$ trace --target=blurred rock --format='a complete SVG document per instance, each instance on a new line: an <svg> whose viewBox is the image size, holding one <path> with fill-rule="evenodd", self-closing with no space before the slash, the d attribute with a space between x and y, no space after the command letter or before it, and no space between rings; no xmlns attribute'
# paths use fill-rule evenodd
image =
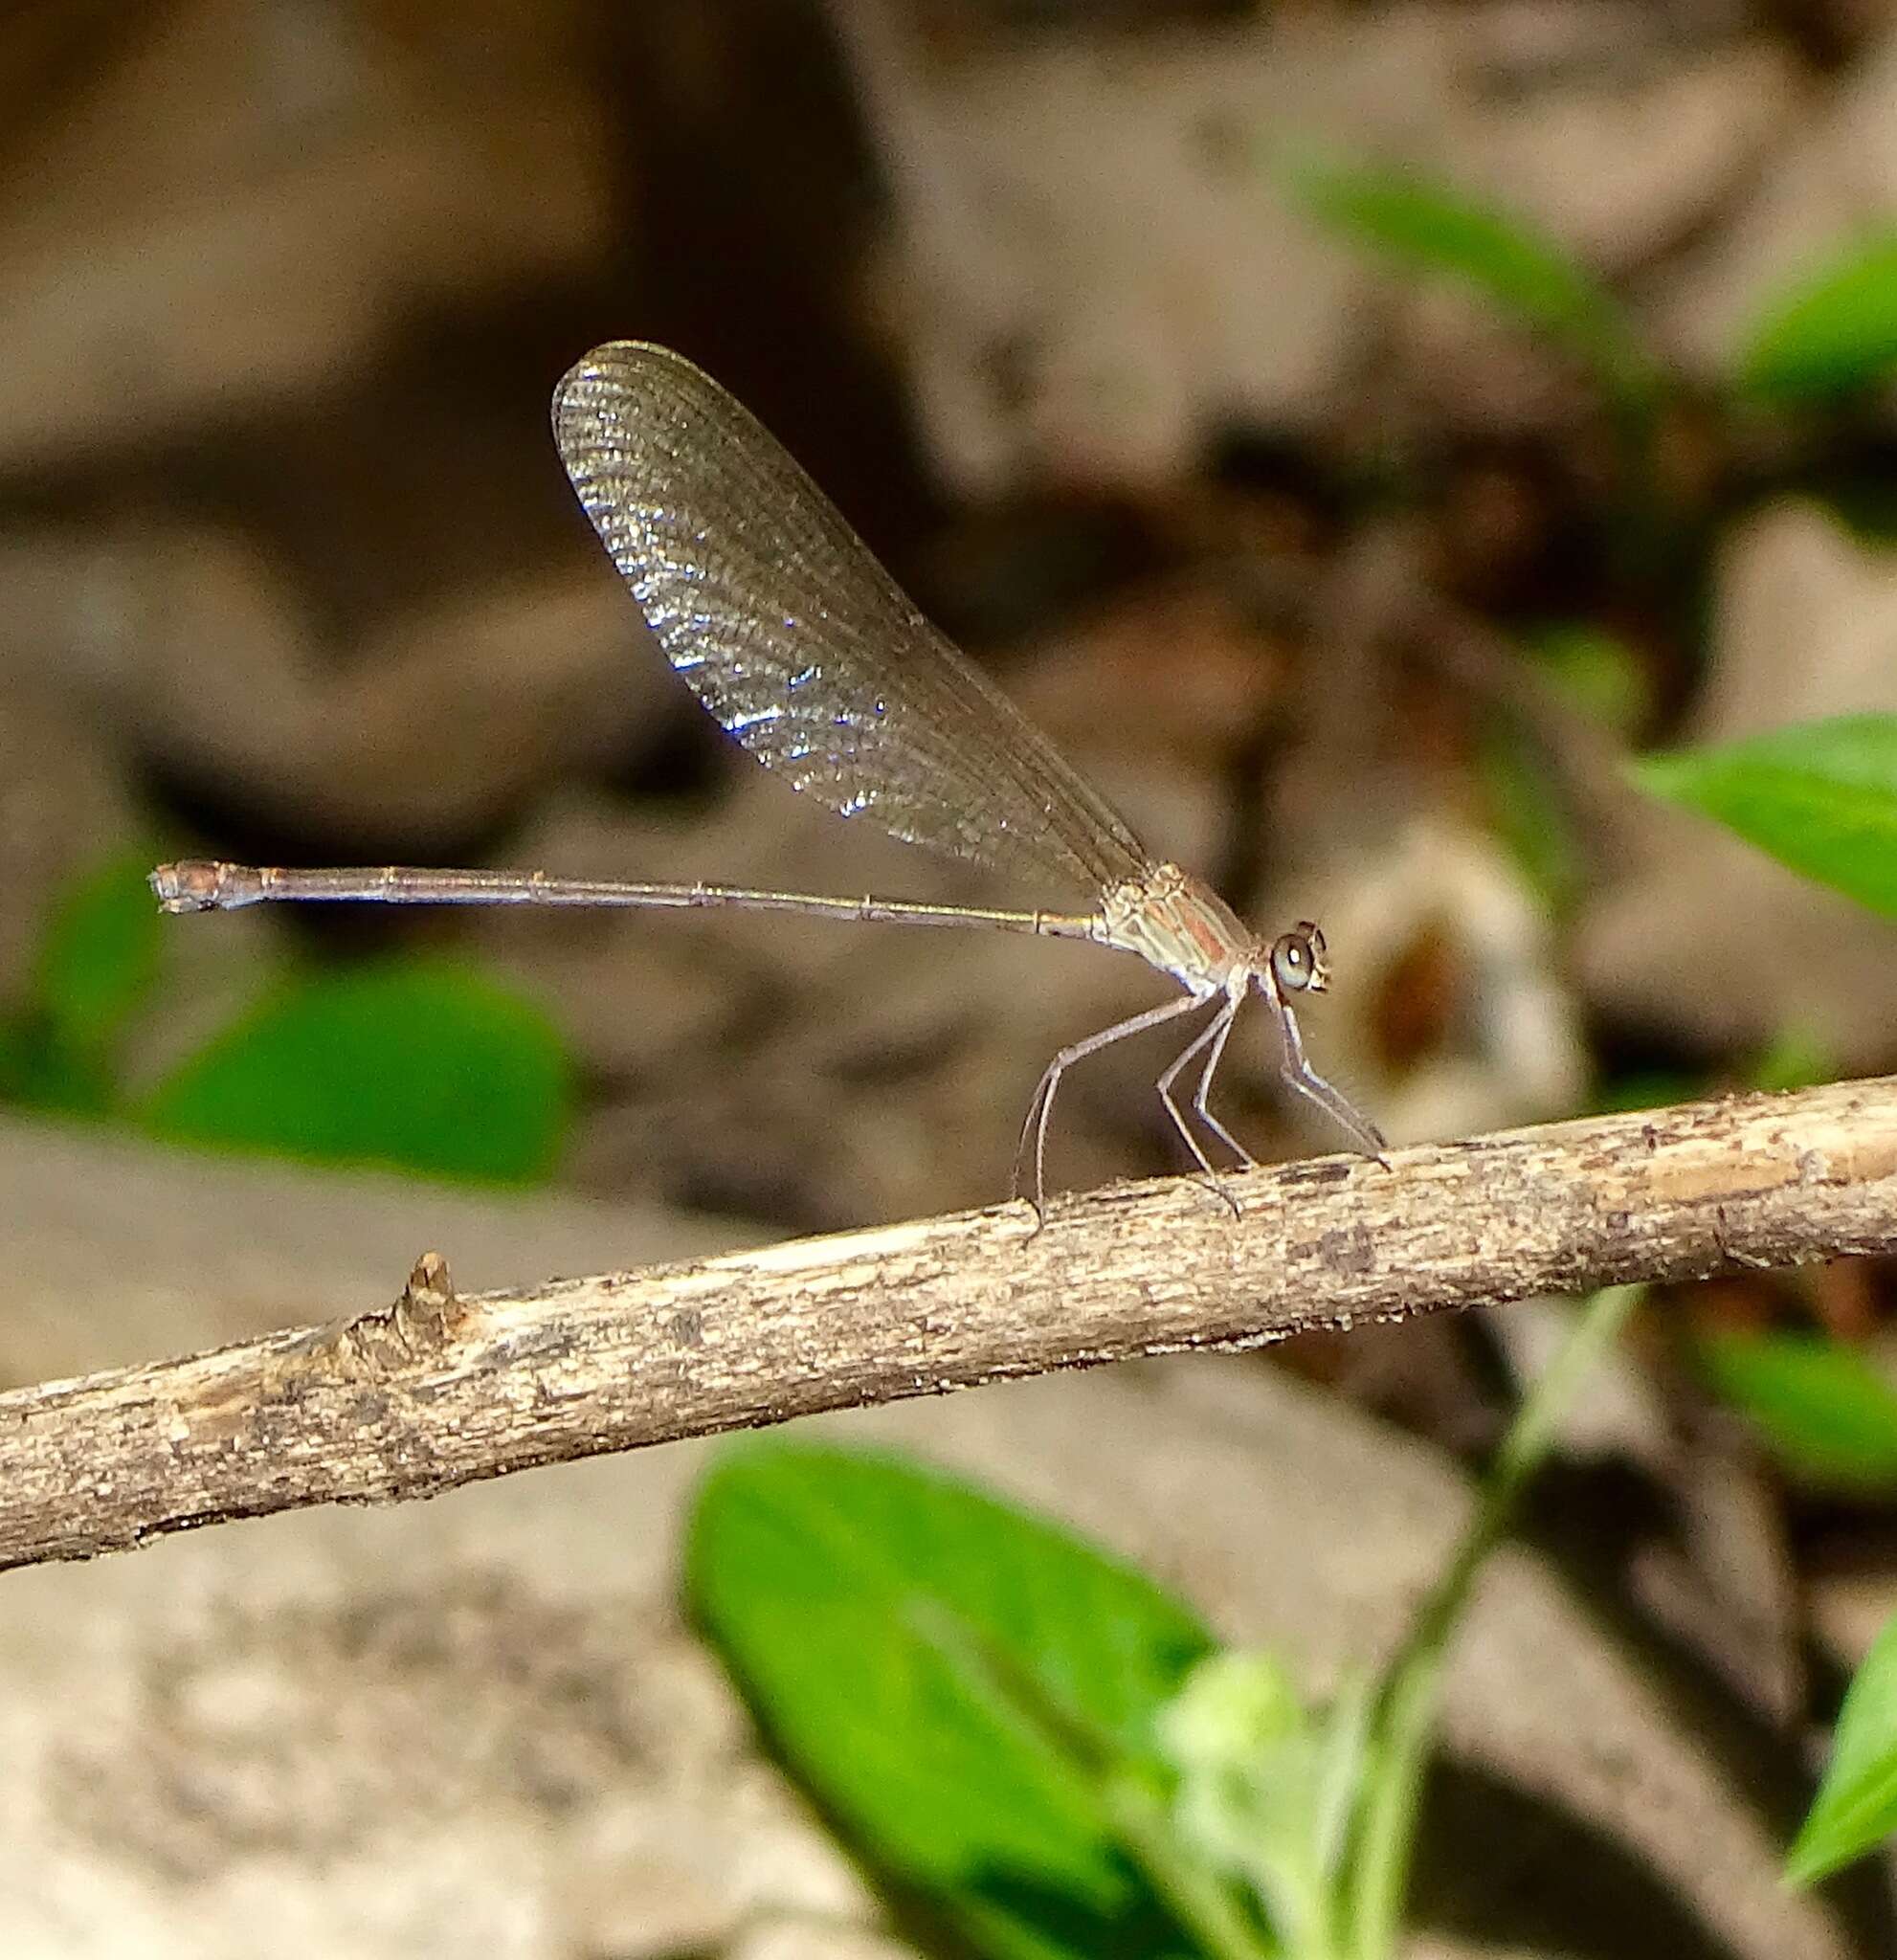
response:
<svg viewBox="0 0 1897 1960"><path fill-rule="evenodd" d="M1463 182L1539 223L1589 264L1609 275L1634 270L1692 236L1797 124L1806 102L1795 62L1783 43L1763 38L1728 42L1719 23L1707 23L1709 45L1695 47L1649 7L1551 6L1493 9L1495 43L1505 42L1508 18L1537 12L1573 37L1569 45L1543 56L1529 46L1469 54L1470 103L1449 131L1444 160Z"/></svg>
<svg viewBox="0 0 1897 1960"><path fill-rule="evenodd" d="M1556 1424L1564 1459L1639 1468L1655 1492L1654 1516L1629 1535L1626 1582L1644 1614L1720 1677L1756 1717L1789 1734L1798 1716L1806 1686L1799 1649L1802 1602L1775 1489L1752 1452L1734 1452L1725 1430L1664 1393L1637 1340L1629 1339L1596 1359L1582 1381L1570 1386ZM1525 1392L1537 1383L1572 1335L1584 1308L1573 1300L1549 1298L1513 1303L1485 1315L1487 1326ZM1603 1527L1611 1539L1626 1526L1618 1519Z"/></svg>
<svg viewBox="0 0 1897 1960"><path fill-rule="evenodd" d="M836 1927L824 1955L859 1953L880 1924L864 1882L758 1750L729 1686L678 1615L681 1520L711 1448L690 1443L507 1478L421 1504L314 1510L173 1537L137 1555L10 1573L0 1677L0 1882L11 1956L254 1956L259 1925L306 1958L672 1952ZM1271 1645L1317 1693L1389 1652L1468 1517L1468 1484L1440 1456L1258 1364L1223 1357L1093 1371L805 1424L809 1437L915 1449L1087 1530L1192 1597L1227 1640ZM1442 1700L1444 1767L1430 1786L1463 1854L1418 1860L1424 1923L1533 1953L1680 1953L1707 1939L1737 1960L1846 1960L1852 1949L1822 1903L1778 1885L1781 1815L1798 1786L1790 1759L1738 1790L1639 1660L1603 1634L1542 1560L1512 1548L1494 1558L1454 1644ZM489 1279L540 1258L567 1221L565 1270L591 1265L613 1216L598 1208L446 1197L420 1187L161 1158L129 1145L0 1126L0 1206L20 1221L0 1283L0 1325L43 1326L47 1372L226 1337L276 1317L319 1318L391 1298L417 1243L437 1244L461 1274L464 1242L486 1241ZM646 1222L650 1257L703 1250L703 1233ZM402 1250L382 1278L376 1245Z"/></svg>
<svg viewBox="0 0 1897 1960"><path fill-rule="evenodd" d="M608 151L599 102L578 80L575 10L495 0L423 17L391 0L286 7L268 0L190 0L156 13L138 35L98 37L59 117L36 122L29 156L11 159L9 205L0 234L0 470L60 466L264 411L335 385L406 316L431 305L457 305L581 263L606 236Z"/></svg>
<svg viewBox="0 0 1897 1960"><path fill-rule="evenodd" d="M804 1924L783 1923L757 1927L743 1934L726 1949L730 1960L903 1960L915 1954L915 1949L867 1928L808 1920Z"/></svg>
<svg viewBox="0 0 1897 1960"><path fill-rule="evenodd" d="M630 1202L607 1205L576 1195L490 1193L367 1170L326 1170L154 1146L101 1127L75 1131L9 1115L0 1119L0 1214L13 1226L0 1296L0 1388L111 1367L306 1323L313 1315L369 1307L394 1299L422 1250L443 1249L459 1292L531 1283L557 1272L592 1272L713 1253L757 1242L757 1228ZM311 1295L310 1275L321 1269L336 1303L325 1309Z"/></svg>
<svg viewBox="0 0 1897 1960"><path fill-rule="evenodd" d="M130 523L25 527L0 536L0 577L10 600L0 630L0 661L117 730L121 741L200 791L289 833L421 854L486 829L550 775L627 755L686 709L669 671L645 643L636 608L602 558L493 590L455 592L426 608L393 615L354 646L340 646L321 631L306 599L257 543L228 527Z"/></svg>
<svg viewBox="0 0 1897 1960"><path fill-rule="evenodd" d="M1555 1425L1564 1457L1576 1459L1622 1459L1663 1472L1674 1453L1675 1439L1665 1400L1629 1345L1623 1341L1595 1358L1583 1379L1565 1388ZM1513 1303L1486 1314L1487 1324L1524 1395L1535 1389L1569 1343L1585 1309L1581 1303L1555 1297L1542 1297Z"/></svg>
<svg viewBox="0 0 1897 1960"><path fill-rule="evenodd" d="M1897 1581L1888 1570L1819 1570L1810 1575L1810 1608L1815 1633L1845 1668L1854 1672L1865 1659L1873 1643L1897 1615Z"/></svg>
<svg viewBox="0 0 1897 1960"><path fill-rule="evenodd" d="M1792 1023L1848 1073L1886 1067L1897 1046L1890 1016L1892 936L1888 923L1777 864L1710 821L1644 801L1627 814L1624 868L1602 886L1579 925L1575 951L1587 991L1596 1005L1636 1027L1665 1031L1707 1053L1759 1049ZM1699 707L1678 737L1681 746L1725 742L1793 724L1848 713L1897 710L1897 558L1856 542L1818 506L1782 502L1734 528L1727 538L1715 593L1710 663Z"/></svg>
<svg viewBox="0 0 1897 1960"><path fill-rule="evenodd" d="M1765 160L1753 187L1658 294L1658 319L1673 353L1711 380L1729 372L1749 330L1770 300L1859 236L1888 227L1897 209L1897 33L1886 33L1825 96L1814 115L1789 125L1777 152Z"/></svg>
<svg viewBox="0 0 1897 1960"><path fill-rule="evenodd" d="M1822 504L1782 501L1727 533L1715 598L1712 654L1687 740L1709 743L1730 740L1769 727L1857 712L1897 710L1897 556L1886 546L1861 542Z"/></svg>
<svg viewBox="0 0 1897 1960"><path fill-rule="evenodd" d="M1797 100L1786 56L1765 42L1685 47L1655 10L1623 4L1564 9L1409 7L1378 13L1373 33L1353 15L1282 11L1261 25L1117 37L1038 36L931 61L868 0L837 11L892 184L898 219L887 301L937 451L953 478L987 491L1029 475L1149 481L1176 477L1221 422L1307 429L1351 406L1351 389L1380 375L1391 352L1366 341L1380 287L1372 260L1297 214L1276 178L1283 162L1311 148L1343 161L1408 163L1519 212L1606 270L1621 269L1691 234L1781 129Z"/></svg>
<svg viewBox="0 0 1897 1960"><path fill-rule="evenodd" d="M1199 571L1191 576L1149 582L1121 592L1080 622L1038 638L1031 658L1008 674L1023 708L1055 738L1062 753L1084 759L1091 780L1119 779L1127 796L1148 795L1156 806L1134 824L1139 832L1181 814L1177 808L1159 809L1161 780L1174 775L1182 785L1228 778L1255 748L1263 730L1283 710L1283 649L1251 617L1235 593ZM1172 835L1164 851L1202 858L1216 842L1210 835Z"/></svg>
<svg viewBox="0 0 1897 1960"><path fill-rule="evenodd" d="M1809 1605L1788 1535L1781 1493L1755 1459L1730 1449L1730 1439L1705 1423L1680 1438L1665 1479L1673 1501L1672 1532L1640 1547L1627 1573L1630 1590L1648 1617L1699 1656L1753 1712L1782 1733L1792 1734L1806 1706L1805 1615Z"/></svg>
<svg viewBox="0 0 1897 1960"><path fill-rule="evenodd" d="M1417 817L1375 856L1331 871L1320 909L1334 964L1331 991L1301 1017L1322 1072L1324 1051L1343 1054L1342 1082L1398 1143L1457 1136L1572 1114L1585 1090L1588 1063L1575 1007L1559 976L1551 924L1503 850L1485 836L1440 818Z"/></svg>

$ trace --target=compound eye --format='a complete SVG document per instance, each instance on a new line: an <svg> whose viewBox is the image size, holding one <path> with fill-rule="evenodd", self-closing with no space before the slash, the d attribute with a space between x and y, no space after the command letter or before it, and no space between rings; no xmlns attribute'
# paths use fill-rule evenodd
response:
<svg viewBox="0 0 1897 1960"><path fill-rule="evenodd" d="M1312 923L1303 922L1280 937L1273 947L1271 960L1274 978L1285 993L1324 990L1328 980L1323 934Z"/></svg>

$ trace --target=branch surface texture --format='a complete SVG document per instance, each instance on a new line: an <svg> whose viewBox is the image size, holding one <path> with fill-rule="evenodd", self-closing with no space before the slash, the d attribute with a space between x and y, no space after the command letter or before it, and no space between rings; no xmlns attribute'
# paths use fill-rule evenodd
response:
<svg viewBox="0 0 1897 1960"><path fill-rule="evenodd" d="M520 1291L457 1298L440 1256L427 1255L393 1305L200 1354L0 1394L0 1567L123 1549L173 1530L323 1503L404 1500L568 1459L1112 1360L1198 1348L1263 1346L1300 1332L1621 1282L1674 1280L1897 1249L1897 1077L1591 1119L1395 1152L1390 1164L1337 1156L1267 1169L1233 1181L1241 1217L1187 1177L1120 1187L1059 1203L1041 1230L1024 1203Z"/></svg>

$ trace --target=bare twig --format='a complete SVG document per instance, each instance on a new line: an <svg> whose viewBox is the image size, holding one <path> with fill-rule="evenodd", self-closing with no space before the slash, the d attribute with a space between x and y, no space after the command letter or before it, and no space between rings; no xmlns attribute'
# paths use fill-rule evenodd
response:
<svg viewBox="0 0 1897 1960"><path fill-rule="evenodd" d="M457 1299L440 1258L425 1258L394 1307L185 1358L0 1394L0 1566L88 1556L182 1528L319 1503L413 1499L489 1476L592 1454L1104 1361L1194 1348L1261 1346L1305 1330L1618 1282L1672 1279L1897 1249L1897 1078L1582 1121L1396 1153L1391 1165L1339 1156L1265 1169L1236 1182L1242 1219L1187 1178L1123 1187L1061 1204L1041 1232L1023 1204L523 1291Z"/></svg>

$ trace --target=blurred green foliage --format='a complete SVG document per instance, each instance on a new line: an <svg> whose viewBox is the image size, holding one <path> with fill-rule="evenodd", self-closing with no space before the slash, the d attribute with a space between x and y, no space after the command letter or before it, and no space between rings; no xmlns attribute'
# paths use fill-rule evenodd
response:
<svg viewBox="0 0 1897 1960"><path fill-rule="evenodd" d="M1557 917L1565 915L1577 901L1586 884L1586 865L1569 805L1531 741L1515 724L1498 718L1484 733L1475 758L1489 824L1529 890Z"/></svg>
<svg viewBox="0 0 1897 1960"><path fill-rule="evenodd" d="M1750 328L1737 366L1736 384L1743 392L1782 407L1826 402L1879 387L1897 369L1897 232L1886 229L1838 250L1823 265L1776 295Z"/></svg>
<svg viewBox="0 0 1897 1960"><path fill-rule="evenodd" d="M924 1899L971 1951L996 1960L1174 1960L1190 1950L1223 1960L1389 1960L1401 1948L1412 1848L1443 1666L1478 1575L1552 1443L1557 1411L1639 1303L1639 1288L1596 1295L1567 1345L1529 1390L1457 1547L1379 1680L1353 1680L1321 1710L1306 1704L1285 1666L1270 1655L1221 1653L1194 1611L1152 1581L1067 1531L946 1476L886 1458L770 1441L730 1450L703 1485L686 1536L688 1603L782 1758L879 1875L906 1900Z"/></svg>
<svg viewBox="0 0 1897 1960"><path fill-rule="evenodd" d="M1213 1649L1199 1617L1151 1581L1060 1529L949 1479L895 1460L770 1442L729 1452L702 1488L688 1530L685 1569L688 1601L777 1748L888 1880L928 1898L978 1951L1013 1960L1178 1954L1182 1934L1151 1884L1129 1865L1090 1769L1037 1729L989 1657L1031 1682L1069 1726L1096 1730L1132 1757L1151 1752L1151 1722L1189 1666Z"/></svg>
<svg viewBox="0 0 1897 1960"><path fill-rule="evenodd" d="M1803 1023L1794 1021L1782 1027L1765 1050L1756 1057L1749 1073L1752 1085L1762 1092L1782 1093L1814 1086L1836 1080L1838 1073L1837 1059L1822 1040Z"/></svg>
<svg viewBox="0 0 1897 1960"><path fill-rule="evenodd" d="M1606 397L1622 409L1644 412L1673 382L1614 295L1572 252L1532 224L1413 168L1323 164L1300 159L1283 172L1291 197L1317 220L1396 264L1462 285L1524 325L1563 345L1584 361ZM1883 227L1836 248L1824 261L1771 297L1742 335L1728 384L1731 395L1788 408L1822 404L1874 389L1897 371L1897 230Z"/></svg>
<svg viewBox="0 0 1897 1960"><path fill-rule="evenodd" d="M1618 501L1603 523L1629 589L1677 630L1699 608L1721 477L1750 498L1771 490L1773 464L1747 454L1745 430L1762 409L1803 418L1813 434L1828 438L1841 425L1819 420L1887 387L1897 372L1897 229L1886 225L1844 244L1772 296L1736 338L1737 354L1689 427L1702 476L1697 507L1669 477L1655 443L1661 402L1702 396L1653 356L1612 295L1573 255L1529 225L1410 171L1297 167L1287 173L1293 196L1319 220L1391 261L1460 283L1582 359L1628 438ZM1787 728L1725 746L1644 757L1630 768L1645 791L1719 821L1784 863L1887 916L1897 916L1897 717L1867 715ZM1709 1383L1749 1419L1795 1476L1833 1487L1886 1493L1897 1486L1897 1391L1849 1346L1816 1336L1730 1335L1705 1343L1702 1358ZM1892 1623L1854 1685L1839 1727L1831 1771L1790 1860L1789 1876L1804 1883L1868 1849L1897 1825L1897 1623ZM1480 764L1493 821L1531 884L1559 912L1577 896L1585 870L1565 805L1541 755L1519 730L1504 726L1484 739ZM1594 659L1582 626L1563 692L1590 691L1597 718L1626 737L1645 720L1632 665ZM1817 1042L1789 1029L1756 1066L1760 1086L1785 1089L1826 1079L1833 1066ZM1852 520L1890 525L1887 472L1846 469L1834 479L1819 462L1826 492ZM1612 1107L1694 1093L1694 1084L1657 1076L1608 1093ZM1791 488L1812 465L1795 442L1786 452Z"/></svg>
<svg viewBox="0 0 1897 1960"><path fill-rule="evenodd" d="M35 964L33 989L54 1044L67 1054L100 1058L146 996L157 976L163 923L145 881L144 853L128 854L113 859L74 885L57 901L43 936Z"/></svg>
<svg viewBox="0 0 1897 1960"><path fill-rule="evenodd" d="M1897 1829L1897 1616L1892 1616L1876 1638L1852 1682L1836 1724L1832 1754L1822 1787L1788 1857L1787 1879L1795 1884L1808 1885L1875 1848Z"/></svg>
<svg viewBox="0 0 1897 1960"><path fill-rule="evenodd" d="M114 1101L112 1072L118 1039L151 991L158 972L163 924L145 880L151 859L142 851L129 850L104 861L54 897L33 965L26 996L0 1023L0 1100L44 1109L81 1113L104 1112Z"/></svg>
<svg viewBox="0 0 1897 1960"><path fill-rule="evenodd" d="M1287 1668L1273 1655L1257 1651L1226 1651L1200 1661L1157 1719L1157 1740L1176 1779L1174 1808L1180 1838L1210 1869L1244 1885L1261 1903L1272 1936L1289 1954L1309 1955L1332 1952L1340 1943L1339 1898L1365 1783L1372 1709L1367 1683L1353 1682L1324 1711L1308 1706Z"/></svg>
<svg viewBox="0 0 1897 1960"><path fill-rule="evenodd" d="M1568 912L1586 884L1586 856L1568 798L1552 773L1535 737L1513 719L1499 716L1484 732L1478 752L1478 768L1491 823L1529 884L1557 916ZM1620 737L1632 733L1651 710L1646 678L1632 649L1618 636L1597 628L1563 621L1527 634L1519 641L1523 659L1564 704Z"/></svg>
<svg viewBox="0 0 1897 1960"><path fill-rule="evenodd" d="M1793 726L1720 746L1646 756L1634 765L1636 779L1648 791L1716 819L1789 866L1886 915L1897 916L1897 715L1862 715Z"/></svg>
<svg viewBox="0 0 1897 1960"><path fill-rule="evenodd" d="M1744 1414L1778 1461L1805 1483L1840 1491L1871 1494L1897 1492L1897 1389L1853 1347L1819 1334L1722 1332L1706 1337L1699 1345L1700 1366L1722 1399Z"/></svg>
<svg viewBox="0 0 1897 1960"><path fill-rule="evenodd" d="M341 1164L372 1164L447 1178L515 1183L544 1179L553 1169L572 1113L572 1069L557 1029L534 1005L471 970L435 962L404 961L282 980L266 998L153 1087L136 1095L120 1080L119 1046L160 990L166 932L206 929L203 923L167 926L145 881L152 857L143 850L116 856L56 896L49 911L25 997L0 1023L0 1101L33 1108L127 1121L169 1140Z"/></svg>
<svg viewBox="0 0 1897 1960"><path fill-rule="evenodd" d="M1661 375L1611 293L1565 248L1529 224L1414 171L1361 166L1344 167L1305 160L1291 166L1285 177L1295 201L1328 228L1414 271L1459 283L1582 358L1608 397L1624 409L1644 412L1656 394Z"/></svg>
<svg viewBox="0 0 1897 1960"><path fill-rule="evenodd" d="M1524 637L1524 654L1568 705L1616 735L1629 737L1644 724L1652 711L1652 690L1640 659L1624 638L1600 627L1585 623L1553 622Z"/></svg>
<svg viewBox="0 0 1897 1960"><path fill-rule="evenodd" d="M412 961L374 969L323 974L291 982L222 1033L136 1104L136 1115L154 1134L180 1142L295 1156L330 1163L381 1165L451 1179L517 1183L544 1179L552 1169L569 1118L570 1072L561 1039L540 1011L488 980L457 967Z"/></svg>

